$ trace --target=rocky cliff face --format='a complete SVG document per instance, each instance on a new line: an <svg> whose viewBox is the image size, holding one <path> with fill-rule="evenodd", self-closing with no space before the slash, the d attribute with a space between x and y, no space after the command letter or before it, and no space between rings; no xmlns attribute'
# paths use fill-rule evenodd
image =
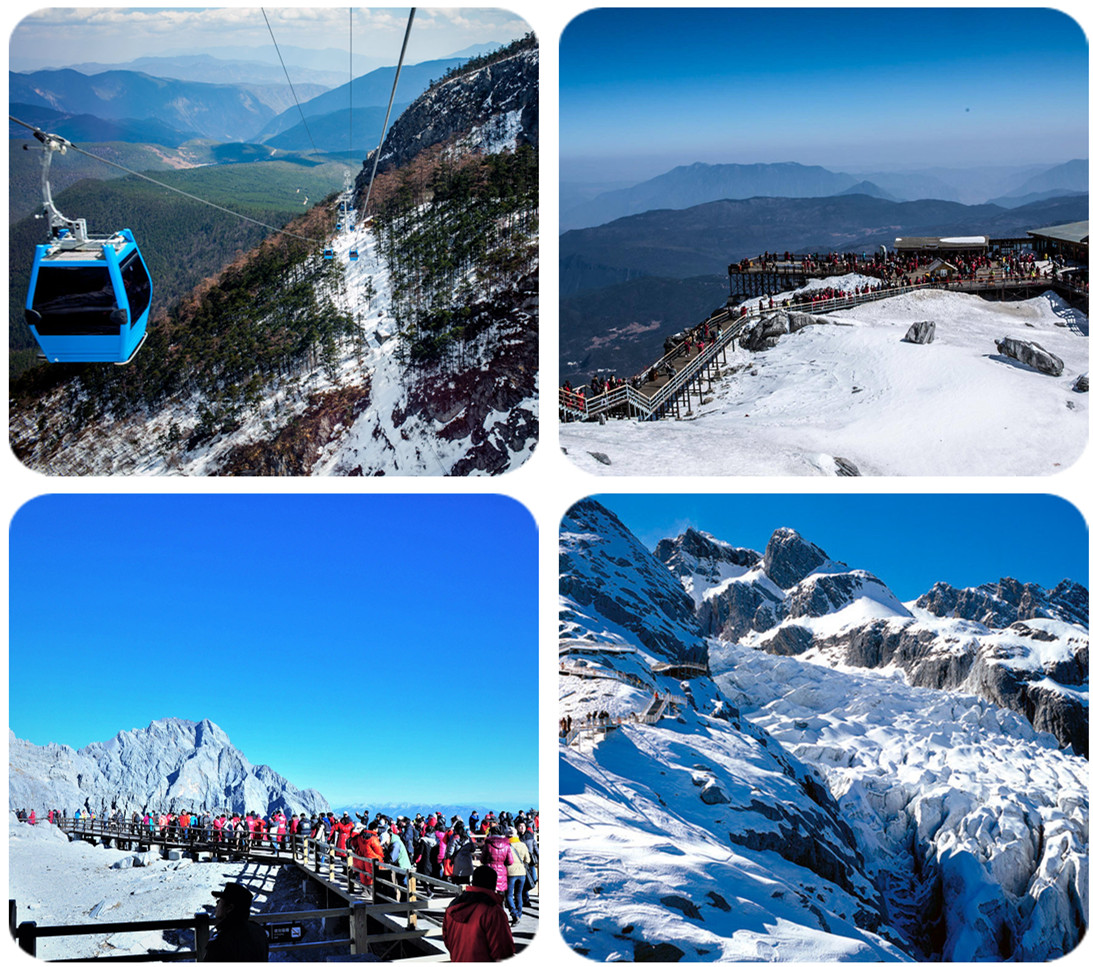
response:
<svg viewBox="0 0 1093 967"><path fill-rule="evenodd" d="M701 651L701 660L705 659L705 646L695 618L693 603L678 582L618 520L616 516L594 500L585 500L575 505L563 519L560 564L560 593L578 604L594 609L598 614L630 631L643 646L660 657L681 659Z"/></svg>
<svg viewBox="0 0 1093 967"><path fill-rule="evenodd" d="M515 148L523 144L538 146L538 46L533 36L511 46L481 67L460 72L433 85L408 108L391 127L382 147L378 171L383 172L405 165L427 148L458 138L468 150L495 151L504 146ZM370 166L366 165L358 184L359 189L365 175L370 175Z"/></svg>
<svg viewBox="0 0 1093 967"><path fill-rule="evenodd" d="M38 809L67 808L70 815L88 800L95 810L115 802L127 812L147 806L156 809L203 809L244 812L253 809L264 815L277 808L299 812L328 811L327 801L314 789L300 790L266 765L253 766L221 729L209 720L194 722L170 718L152 722L147 728L122 732L105 743L93 743L79 750L53 743L40 747L19 738L9 731L9 800L12 805Z"/></svg>
<svg viewBox="0 0 1093 967"><path fill-rule="evenodd" d="M683 534L674 539L661 539L652 554L679 578L697 605L701 604L705 592L709 589L715 587L727 578L739 575L757 563L760 557L755 551L736 547L689 527Z"/></svg>
<svg viewBox="0 0 1093 967"><path fill-rule="evenodd" d="M991 628L1007 627L1016 621L1032 618L1053 618L1088 627L1089 606L1087 589L1071 581L1063 581L1052 590L1046 591L1037 584L1026 584L1012 578L1003 578L999 582L966 589L956 589L944 582L938 582L915 602L916 606L938 616L963 618L979 622Z"/></svg>

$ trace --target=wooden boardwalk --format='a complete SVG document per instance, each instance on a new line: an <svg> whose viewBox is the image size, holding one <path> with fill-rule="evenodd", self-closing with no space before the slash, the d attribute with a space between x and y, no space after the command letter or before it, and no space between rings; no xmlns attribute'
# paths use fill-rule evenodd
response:
<svg viewBox="0 0 1093 967"><path fill-rule="evenodd" d="M961 281L920 281L837 297L798 297L778 302L771 296L769 305L746 311L733 307L722 307L689 331L695 336L689 349L684 346L675 347L633 378L612 389L591 396L588 386L559 390L559 412L562 422L603 421L608 417L648 421L674 415L677 419L693 414L693 397L701 404L713 390L712 381L720 376L720 367L727 363L727 352L735 350L738 339L751 324L780 312L795 311L824 314L925 289L936 289L971 293L998 300L1022 300L1055 288L1088 307L1088 292L1057 280L1038 278L997 280L986 278ZM788 271L773 275L789 288L800 287L795 274ZM701 337L709 334L709 342Z"/></svg>

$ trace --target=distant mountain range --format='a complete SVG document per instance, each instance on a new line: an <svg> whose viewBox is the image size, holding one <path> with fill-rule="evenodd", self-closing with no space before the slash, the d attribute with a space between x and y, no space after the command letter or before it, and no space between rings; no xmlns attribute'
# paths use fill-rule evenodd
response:
<svg viewBox="0 0 1093 967"><path fill-rule="evenodd" d="M295 83L295 98L281 71L279 77L262 64L257 71L238 64L236 71L210 65L211 58L192 57L179 59L148 58L146 67L171 69L185 77L158 76L138 70L106 69L87 74L71 68L23 73L9 72L9 113L29 123L49 128L77 142L123 141L176 147L192 139L210 139L227 142L256 141L282 150L352 154L358 161L378 142L396 68L382 66L352 80L330 88L319 84ZM429 82L466 62L467 57L452 57L405 66L399 79L398 98L391 120L427 88ZM30 131L9 125L13 138L30 138ZM242 79L209 82L203 75ZM352 129L353 145L347 142ZM257 76L267 83L254 83Z"/></svg>
<svg viewBox="0 0 1093 967"><path fill-rule="evenodd" d="M88 800L96 812L115 801L127 813L135 809L207 809L229 813L256 810L264 816L276 808L300 812L328 811L327 801L314 789L301 790L266 765L253 766L242 752L234 747L226 733L208 719L197 722L171 718L153 721L147 728L123 731L106 742L92 743L79 750L53 743L38 747L9 733L9 802L42 813L49 808L67 808L70 814Z"/></svg>
<svg viewBox="0 0 1093 967"><path fill-rule="evenodd" d="M92 62L67 65L72 69L89 76L111 71L134 71L159 77L198 82L246 85L285 85L285 69L277 58L274 49L270 47L271 60L255 60L255 51L249 51L249 56L229 59L207 53L186 55L141 57L125 63L111 64ZM293 85L302 96L309 98L323 90L344 82L346 78L346 70L332 70L333 59L326 59L326 70L305 67L289 62L287 66ZM362 63L363 59L354 58L358 70L363 73L370 69ZM331 56L339 52L330 51Z"/></svg>
<svg viewBox="0 0 1093 967"><path fill-rule="evenodd" d="M39 71L32 74L9 73L9 98L12 102L49 107L67 114L87 114L108 120L153 118L174 128L225 141L249 139L277 114L250 91L237 86L173 80L129 71L109 71L89 77L76 71L67 69L56 71Z"/></svg>
<svg viewBox="0 0 1093 967"><path fill-rule="evenodd" d="M940 200L897 202L862 194L804 198L758 197L710 202L684 209L648 211L596 227L564 233L560 241L560 259L580 258L584 264L676 278L725 271L729 263L765 251L873 251L883 244L891 246L897 236L952 234L1022 235L1029 229L1085 218L1087 196L1067 196L1013 209L988 204L971 206ZM563 278L563 291L574 291Z"/></svg>
<svg viewBox="0 0 1093 967"><path fill-rule="evenodd" d="M336 112L347 111L351 103L354 109L375 108L386 109L395 73L395 67L382 67L354 79L351 90L348 81L301 104L299 110L294 104L270 120L257 134L257 140L265 141L301 123L301 110L310 127L313 120ZM404 66L399 78L397 93L398 101L403 107L424 92L432 80L439 79L448 69L461 66L468 58L448 58Z"/></svg>
<svg viewBox="0 0 1093 967"><path fill-rule="evenodd" d="M791 198L819 197L843 194L866 194L894 201L929 199L956 201L967 204L988 202L994 194L1015 200L1028 196L1029 201L1058 195L1088 192L1088 161L1083 159L1056 166L1023 166L985 170L975 169L970 180L967 173L942 168L926 172L873 172L856 175L831 171L820 166L791 163L757 164L694 164L677 168L631 187L603 192L591 198L572 195L560 214L562 231L605 224L621 217L658 209L681 209L721 199L745 199L760 196Z"/></svg>
<svg viewBox="0 0 1093 967"><path fill-rule="evenodd" d="M66 138L78 144L112 142L155 144L166 147L175 148L197 137L196 131L189 129L183 130L153 118L105 118L92 114L75 114L38 104L10 103L10 114L34 126ZM9 121L9 139L26 140L32 135L26 128Z"/></svg>
<svg viewBox="0 0 1093 967"><path fill-rule="evenodd" d="M757 197L710 202L679 210L659 209L619 219L603 225L564 233L560 240L560 378L606 369L628 376L656 357L665 337L686 325L693 325L728 298L727 264L766 251L852 251L872 253L882 245L891 246L898 235L975 234L1022 236L1030 229L1088 218L1088 195L1059 196L1013 208L990 204L970 206L941 200L895 202L863 193L809 198ZM697 301L711 298L699 312L693 311ZM720 277L721 287L711 290L713 277Z"/></svg>

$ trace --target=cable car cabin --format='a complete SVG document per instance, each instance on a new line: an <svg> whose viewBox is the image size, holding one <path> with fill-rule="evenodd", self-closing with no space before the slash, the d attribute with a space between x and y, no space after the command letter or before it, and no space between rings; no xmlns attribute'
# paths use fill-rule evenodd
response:
<svg viewBox="0 0 1093 967"><path fill-rule="evenodd" d="M145 339L153 288L151 279L131 231L126 228L108 239L98 239L73 249L44 244L37 245L25 307L25 319L47 361L53 362L99 362L128 363Z"/></svg>
<svg viewBox="0 0 1093 967"><path fill-rule="evenodd" d="M359 258L359 254L357 249L351 249L349 253L349 257L351 261L357 261Z"/></svg>
<svg viewBox="0 0 1093 967"><path fill-rule="evenodd" d="M334 251L331 247L323 250L323 260L334 260Z"/></svg>

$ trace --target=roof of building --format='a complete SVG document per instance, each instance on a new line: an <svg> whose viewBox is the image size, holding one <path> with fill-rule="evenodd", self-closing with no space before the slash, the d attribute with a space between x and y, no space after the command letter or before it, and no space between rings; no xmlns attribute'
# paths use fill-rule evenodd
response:
<svg viewBox="0 0 1093 967"><path fill-rule="evenodd" d="M1031 230L1029 230L1029 235L1073 243L1088 243L1089 229L1089 222L1086 220Z"/></svg>
<svg viewBox="0 0 1093 967"><path fill-rule="evenodd" d="M977 248L985 247L989 241L989 236L978 235L978 236L919 237L896 237L894 246L899 249L939 250Z"/></svg>

